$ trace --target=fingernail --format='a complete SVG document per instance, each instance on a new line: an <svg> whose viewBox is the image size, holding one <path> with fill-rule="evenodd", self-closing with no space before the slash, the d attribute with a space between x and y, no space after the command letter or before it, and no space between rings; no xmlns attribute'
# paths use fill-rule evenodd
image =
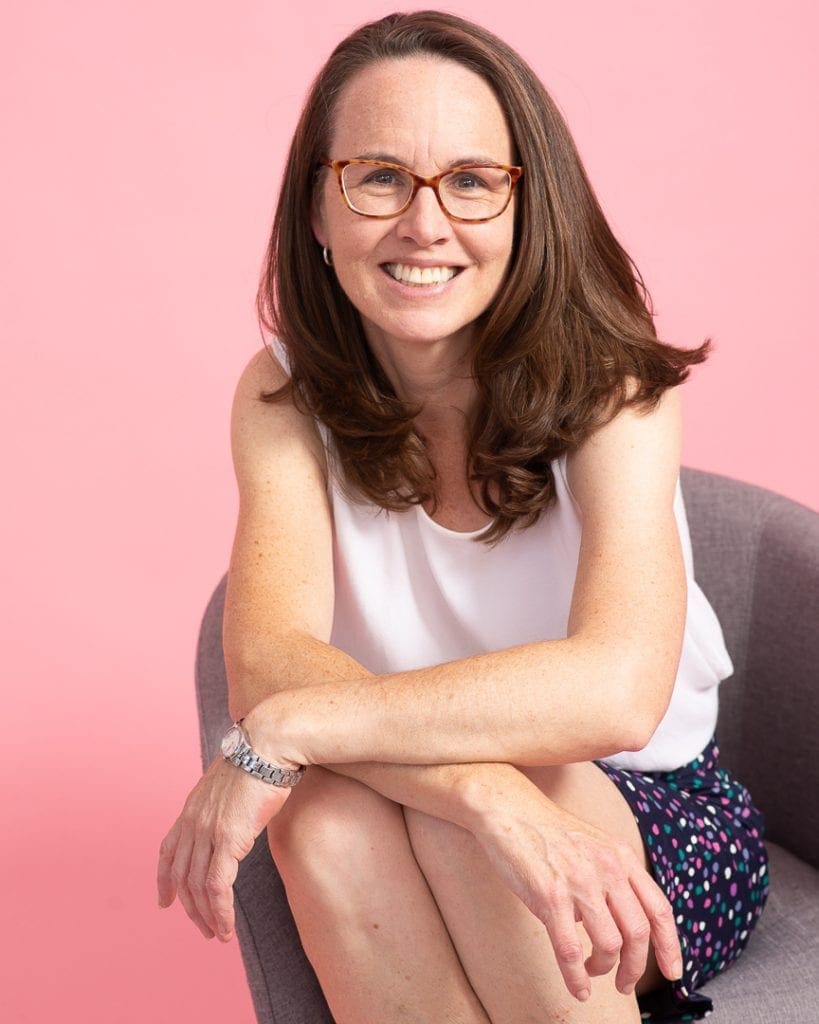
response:
<svg viewBox="0 0 819 1024"><path fill-rule="evenodd" d="M623 994L629 995L633 993L635 988L635 984L629 984L622 989Z"/></svg>
<svg viewBox="0 0 819 1024"><path fill-rule="evenodd" d="M578 992L576 997L579 1001L584 1002L588 1000L590 996L590 990L584 988Z"/></svg>
<svg viewBox="0 0 819 1024"><path fill-rule="evenodd" d="M674 980L679 980L682 978L683 970L683 966L681 961L677 959L672 966L672 972L674 976Z"/></svg>

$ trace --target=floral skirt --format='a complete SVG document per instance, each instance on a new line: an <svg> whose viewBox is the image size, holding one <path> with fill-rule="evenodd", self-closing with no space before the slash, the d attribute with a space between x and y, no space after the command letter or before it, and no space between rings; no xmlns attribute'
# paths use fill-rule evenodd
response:
<svg viewBox="0 0 819 1024"><path fill-rule="evenodd" d="M764 818L754 806L747 790L719 765L719 751L713 739L697 759L671 772L641 772L615 768L596 761L628 801L642 834L656 879L672 905L683 955L683 979L638 998L643 1019L652 1022L701 1020L714 1008L710 998L694 990L731 964L742 952L763 909L769 888L766 850L763 843Z"/></svg>

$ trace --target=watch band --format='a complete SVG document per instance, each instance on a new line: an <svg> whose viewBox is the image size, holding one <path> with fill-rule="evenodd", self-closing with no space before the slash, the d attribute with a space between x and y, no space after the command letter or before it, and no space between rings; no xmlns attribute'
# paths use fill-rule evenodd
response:
<svg viewBox="0 0 819 1024"><path fill-rule="evenodd" d="M305 771L305 766L300 766L297 770L286 769L264 760L252 748L240 720L233 725L222 740L222 754L227 761L266 783L281 787L291 788L299 782Z"/></svg>

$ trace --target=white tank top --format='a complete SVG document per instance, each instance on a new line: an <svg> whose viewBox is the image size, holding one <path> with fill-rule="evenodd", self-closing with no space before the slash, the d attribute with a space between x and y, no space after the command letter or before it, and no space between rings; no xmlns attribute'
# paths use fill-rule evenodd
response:
<svg viewBox="0 0 819 1024"><path fill-rule="evenodd" d="M388 512L371 503L353 503L342 491L334 464L329 430L318 424L328 455L328 489L333 513L335 600L331 644L343 650L377 675L421 668L531 642L565 638L580 549L581 520L577 504L567 485L565 455L552 462L557 499L532 527L511 531L494 548L473 539L484 531L457 532L435 523L419 504L402 513ZM712 738L717 720L719 682L734 671L716 615L693 577L691 544L679 480L674 503L688 582L687 615L681 659L669 708L647 746L637 752L623 752L604 759L611 766L645 771L672 770L694 759ZM282 347L275 346L285 370L288 364Z"/></svg>

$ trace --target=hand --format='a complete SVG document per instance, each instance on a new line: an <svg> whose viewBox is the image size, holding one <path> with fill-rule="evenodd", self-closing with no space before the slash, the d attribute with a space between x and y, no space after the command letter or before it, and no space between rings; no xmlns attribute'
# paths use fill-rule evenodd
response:
<svg viewBox="0 0 819 1024"><path fill-rule="evenodd" d="M526 817L513 813L483 818L481 827L472 831L502 880L546 926L563 978L570 993L583 1002L591 994L591 976L605 975L619 962L615 984L621 993L630 994L646 970L649 937L653 944L659 968L670 981L682 976L682 960L673 912L666 897L632 847L560 809L541 794L540 809L533 814L527 800ZM575 922L582 923L594 948L585 963Z"/></svg>
<svg viewBox="0 0 819 1024"><path fill-rule="evenodd" d="M169 907L177 894L188 915L208 940L217 934L222 941L229 941L234 929L233 886L240 861L250 852L256 838L282 807L291 790L254 778L219 755L213 762L189 795L179 817L161 844L157 876L159 907Z"/></svg>

